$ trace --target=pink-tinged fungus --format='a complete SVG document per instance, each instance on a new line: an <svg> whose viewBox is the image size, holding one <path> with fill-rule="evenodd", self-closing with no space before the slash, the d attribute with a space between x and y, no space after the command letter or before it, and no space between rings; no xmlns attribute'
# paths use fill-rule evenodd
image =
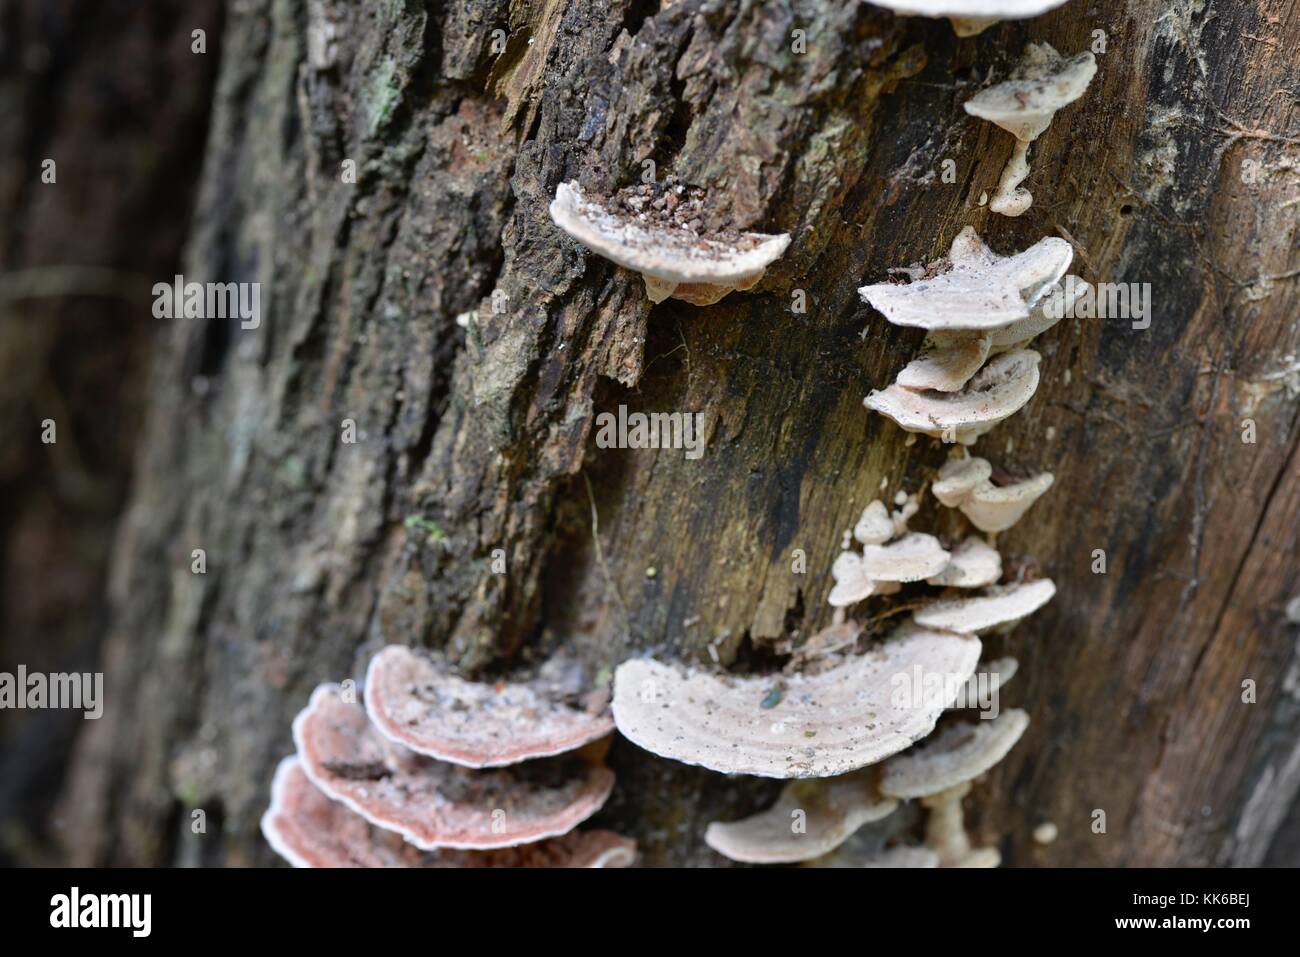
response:
<svg viewBox="0 0 1300 957"><path fill-rule="evenodd" d="M308 779L297 757L291 755L280 762L273 779L270 806L261 819L261 831L273 850L296 868L330 868L423 867L428 856L395 833L376 827L338 802L331 800Z"/></svg>
<svg viewBox="0 0 1300 957"><path fill-rule="evenodd" d="M908 283L881 283L860 287L859 295L895 325L925 328L932 331L990 330L1029 318L1033 307L1064 275L1073 257L1073 247L1063 239L1048 236L1022 252L1004 257L992 252L969 225L960 231L951 244L946 271Z"/></svg>
<svg viewBox="0 0 1300 957"><path fill-rule="evenodd" d="M833 607L846 607L876 595L895 594L899 589L899 583L874 580L867 575L862 554L855 551L845 551L840 554L832 565L831 574L835 583L828 597L828 603Z"/></svg>
<svg viewBox="0 0 1300 957"><path fill-rule="evenodd" d="M869 503L863 511L853 530L854 537L861 545L881 545L895 536L895 527L889 511L885 505L878 499Z"/></svg>
<svg viewBox="0 0 1300 957"><path fill-rule="evenodd" d="M1002 573L1001 557L997 550L979 537L970 536L953 549L948 563L941 571L927 579L927 583L944 587L975 588L988 586L998 581Z"/></svg>
<svg viewBox="0 0 1300 957"><path fill-rule="evenodd" d="M875 5L889 9L898 14L932 18L948 18L957 36L966 37L977 35L999 21L1032 18L1062 5L1067 0L870 0Z"/></svg>
<svg viewBox="0 0 1300 957"><path fill-rule="evenodd" d="M385 737L420 754L472 768L498 767L573 751L613 730L606 692L583 692L581 673L563 658L550 659L531 682L496 684L468 681L441 671L432 660L401 645L389 645L372 658L367 672L364 695L366 709L372 722Z"/></svg>
<svg viewBox="0 0 1300 957"><path fill-rule="evenodd" d="M832 851L863 825L887 816L897 807L897 801L881 798L876 789L874 768L834 778L819 778L793 781L786 785L776 803L766 811L732 823L712 822L705 831L705 841L711 848L734 861L749 863L789 863L809 860Z"/></svg>
<svg viewBox="0 0 1300 957"><path fill-rule="evenodd" d="M1031 350L1017 350L995 357L958 392L916 392L896 384L870 394L863 402L869 408L893 420L903 429L968 445L1024 406L1035 392L1039 381L1039 354Z"/></svg>
<svg viewBox="0 0 1300 957"><path fill-rule="evenodd" d="M573 757L543 759L505 768L476 771L424 757L391 742L374 730L361 706L344 701L336 684L318 686L308 705L294 720L293 735L302 769L325 795L348 806L371 823L398 833L422 850L446 847L477 849L507 847L565 834L604 805L615 780L610 770Z"/></svg>
<svg viewBox="0 0 1300 957"><path fill-rule="evenodd" d="M780 778L832 777L879 761L929 734L938 718L960 691L960 684L975 670L981 645L974 637L926 630L908 624L861 655L849 656L813 674L787 674L758 677L717 675L683 665L670 665L643 658L624 662L615 672L613 708L619 732L643 749L668 758L722 772ZM903 673L924 679L926 675L942 675L945 694L925 696L902 707L895 700L896 675ZM954 676L957 683L948 696L946 686Z"/></svg>
<svg viewBox="0 0 1300 957"><path fill-rule="evenodd" d="M623 209L584 195L577 182L561 183L550 206L551 219L566 233L606 259L643 275L649 299L657 303L670 296L699 305L712 305L733 290L747 290L759 282L768 266L783 254L791 239L787 234L771 235L747 232L708 236L700 234L700 220L687 215L676 198L689 196L684 186L670 187L662 198L675 197L668 209L653 206L657 200L630 194Z"/></svg>
<svg viewBox="0 0 1300 957"><path fill-rule="evenodd" d="M1050 578L1000 586L991 586L984 594L965 598L935 601L916 611L913 616L917 623L926 628L951 631L955 633L983 633L996 628L1008 627L1023 619L1045 605L1055 595L1055 586Z"/></svg>
<svg viewBox="0 0 1300 957"><path fill-rule="evenodd" d="M517 847L486 851L440 850L436 852L422 851L394 832L376 827L338 801L331 800L310 781L295 755L281 761L272 784L272 804L261 820L262 832L274 850L297 868L423 868L540 867L597 868L629 866L635 858L636 842L605 830L575 831L559 837Z"/></svg>

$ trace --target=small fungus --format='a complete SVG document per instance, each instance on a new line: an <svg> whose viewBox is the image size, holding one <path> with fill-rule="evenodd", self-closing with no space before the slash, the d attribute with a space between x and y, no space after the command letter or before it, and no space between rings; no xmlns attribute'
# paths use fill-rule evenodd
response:
<svg viewBox="0 0 1300 957"><path fill-rule="evenodd" d="M952 551L948 564L941 571L926 580L930 584L949 587L970 588L984 587L998 581L1002 572L1001 556L998 551L981 538L973 536L967 538Z"/></svg>
<svg viewBox="0 0 1300 957"><path fill-rule="evenodd" d="M967 446L1024 406L1035 392L1039 381L1039 354L1031 350L1014 350L994 358L958 392L916 392L896 384L868 395L864 402L867 407L893 420L903 429L936 437L949 437Z"/></svg>
<svg viewBox="0 0 1300 957"><path fill-rule="evenodd" d="M892 758L885 764L880 781L881 794L900 799L923 798L955 788L980 776L999 762L1019 740L1028 726L1030 716L1021 709L1008 709L992 720L948 723L940 732L918 746Z"/></svg>
<svg viewBox="0 0 1300 957"><path fill-rule="evenodd" d="M982 90L963 105L968 113L992 122L1011 133L1016 139L1015 149L1001 176L998 187L990 202L990 209L1003 215L1019 216L1032 205L1032 194L1021 186L1029 174L1028 153L1029 144L1046 130L1057 111L1082 96L1096 72L1096 62L1092 53L1087 51L1066 60L1048 43L1030 43L1008 79Z"/></svg>
<svg viewBox="0 0 1300 957"><path fill-rule="evenodd" d="M867 505L854 527L853 533L858 542L864 545L882 545L894 536L895 528L888 509L878 498Z"/></svg>
<svg viewBox="0 0 1300 957"><path fill-rule="evenodd" d="M919 356L911 361L896 377L895 384L914 391L954 392L960 390L979 370L989 355L992 339L988 334L963 334L935 332L928 337Z"/></svg>
<svg viewBox="0 0 1300 957"><path fill-rule="evenodd" d="M261 822L261 830L274 851L298 868L438 868L461 867L552 867L591 868L628 866L635 859L635 842L606 830L574 831L563 836L514 848L480 852L452 850L426 852L403 840L399 834L374 826L339 802L331 800L310 781L295 755L281 761L272 783L272 801Z"/></svg>
<svg viewBox="0 0 1300 957"><path fill-rule="evenodd" d="M1063 277L1074 255L1069 242L1057 237L1045 237L1031 247L1013 256L1000 256L989 249L969 225L960 231L950 246L947 269L929 277L908 283L885 282L861 287L858 294L894 325L925 328L932 331L973 330L992 330L1030 317L1033 306Z"/></svg>
<svg viewBox="0 0 1300 957"><path fill-rule="evenodd" d="M921 627L952 631L956 633L981 633L1018 622L1046 604L1055 595L1055 586L1051 578L1002 586L992 586L982 595L965 598L936 601L915 612L913 617Z"/></svg>
<svg viewBox="0 0 1300 957"><path fill-rule="evenodd" d="M527 683L496 684L467 681L444 672L434 661L401 645L389 645L372 658L367 672L364 696L367 713L377 729L387 738L420 754L472 768L496 767L572 751L613 730L605 692L584 691L581 672L572 661L556 657L544 664L535 679Z"/></svg>
<svg viewBox="0 0 1300 957"><path fill-rule="evenodd" d="M887 8L898 14L920 16L934 19L947 17L958 37L967 37L977 35L1001 20L1024 19L1038 16L1063 4L1067 0L870 0L874 5Z"/></svg>
<svg viewBox="0 0 1300 957"><path fill-rule="evenodd" d="M649 299L657 303L670 296L698 305L712 305L733 290L748 290L760 281L768 265L781 256L791 240L787 234L771 235L747 232L702 236L699 218L687 219L681 209L653 210L653 203L641 204L634 195L625 210L584 195L577 182L559 184L549 212L553 220L566 233L606 259L643 275Z"/></svg>
<svg viewBox="0 0 1300 957"><path fill-rule="evenodd" d="M613 710L620 733L639 746L658 755L717 771L780 778L828 777L843 774L887 758L928 734L960 689L901 707L896 702L894 676L900 673L965 678L975 671L981 645L974 637L929 631L908 623L861 655L848 656L815 674L783 674L778 678L721 675L641 658L622 663L615 673ZM777 679L785 689L781 701L769 710L758 706Z"/></svg>
<svg viewBox="0 0 1300 957"><path fill-rule="evenodd" d="M968 708L979 707L981 694L997 694L1003 686L1010 682L1018 670L1018 661L1013 657L1004 657L980 664L974 674L966 681L962 694L958 696L958 706Z"/></svg>
<svg viewBox="0 0 1300 957"><path fill-rule="evenodd" d="M944 506L959 508L975 527L988 534L1005 531L1017 523L1029 509L1054 483L1053 473L1046 472L1022 481L1000 486L992 482L992 466L987 460L977 457L952 459L942 467L931 491Z"/></svg>
<svg viewBox="0 0 1300 957"><path fill-rule="evenodd" d="M732 860L749 863L786 863L804 861L826 854L838 846L864 824L881 819L894 811L898 802L880 797L874 785L874 769L836 777L792 781L786 785L775 804L763 812L733 823L712 822L705 831L705 840L710 847ZM792 826L797 817L802 821L802 828Z"/></svg>
<svg viewBox="0 0 1300 957"><path fill-rule="evenodd" d="M576 757L546 758L507 768L473 770L421 756L382 737L368 720L362 706L344 701L338 685L326 684L316 688L307 707L294 719L293 736L302 768L317 788L374 824L396 832L421 849L448 847L483 849L511 846L565 834L600 808L608 797L615 779L611 771Z"/></svg>

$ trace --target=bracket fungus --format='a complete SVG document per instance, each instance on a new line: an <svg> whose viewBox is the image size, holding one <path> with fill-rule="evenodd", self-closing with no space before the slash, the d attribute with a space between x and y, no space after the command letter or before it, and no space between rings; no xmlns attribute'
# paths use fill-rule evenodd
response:
<svg viewBox="0 0 1300 957"><path fill-rule="evenodd" d="M917 747L891 758L885 765L880 780L881 794L900 799L922 798L955 788L980 776L999 762L1019 740L1028 726L1030 716L1021 709L1008 709L994 719L950 723L937 734Z"/></svg>
<svg viewBox="0 0 1300 957"><path fill-rule="evenodd" d="M373 657L367 671L364 696L366 709L376 728L390 740L420 754L472 768L500 767L527 760L570 752L610 732L614 728L604 692L582 694L580 674L564 659L554 658L543 665L536 678L527 683L492 684L468 681L443 672L432 660L401 645L388 645Z"/></svg>
<svg viewBox="0 0 1300 957"><path fill-rule="evenodd" d="M909 283L879 283L859 287L859 295L894 325L925 328L932 331L991 330L1030 317L1032 307L1063 277L1074 255L1071 244L1057 237L1046 237L1018 254L1002 256L992 252L971 226L964 227L951 242L947 270Z"/></svg>
<svg viewBox="0 0 1300 957"><path fill-rule="evenodd" d="M896 384L912 391L957 392L980 370L990 353L992 338L989 334L932 332L927 338L920 355L908 364L895 379Z"/></svg>
<svg viewBox="0 0 1300 957"><path fill-rule="evenodd" d="M864 544L861 551L845 551L838 556L832 567L832 576L836 583L827 601L834 607L842 607L853 604L870 596L898 592L900 584L923 580L948 566L949 554L934 536L923 533L907 532L900 539L884 544ZM890 519L889 533L893 533L898 526ZM873 537L879 537L873 529Z"/></svg>
<svg viewBox="0 0 1300 957"><path fill-rule="evenodd" d="M969 588L985 587L998 581L1002 572L1001 557L997 550L979 537L971 536L962 541L951 553L948 563L940 572L926 579L929 584L948 587Z"/></svg>
<svg viewBox="0 0 1300 957"><path fill-rule="evenodd" d="M989 205L994 212L1010 216L1020 216L1032 203L1032 194L1020 186L1029 174L1028 153L1029 144L1047 129L1057 111L1082 96L1096 72L1096 61L1092 53L1086 51L1068 59L1063 57L1048 43L1030 43L1008 79L982 90L963 105L969 114L992 122L1011 133L1016 139L1016 147L1002 174L997 190Z"/></svg>
<svg viewBox="0 0 1300 957"><path fill-rule="evenodd" d="M987 694L995 694L1012 679L1018 670L1018 661L1013 657L1002 657L979 665L973 675L967 680L962 693L958 698L958 705L962 707L975 707L979 702L981 691L980 684L984 683Z"/></svg>
<svg viewBox="0 0 1300 957"><path fill-rule="evenodd" d="M714 236L700 235L701 220L686 209L679 197L690 197L683 185L669 185L663 198L629 196L624 210L585 195L577 182L561 183L549 208L551 218L564 232L604 258L643 275L649 300L657 303L671 296L697 305L712 305L734 290L746 290L759 283L767 267L784 253L791 239L788 234L773 235L748 232L725 233ZM659 198L666 201L656 208Z"/></svg>
<svg viewBox="0 0 1300 957"><path fill-rule="evenodd" d="M949 437L964 445L973 444L977 438L1022 408L1035 393L1039 380L1039 354L1031 350L1014 350L994 358L958 392L917 392L895 384L869 394L863 402L867 407L891 419L907 431L938 437Z"/></svg>
<svg viewBox="0 0 1300 957"><path fill-rule="evenodd" d="M1065 0L870 0L875 5L889 9L898 14L920 16L935 19L948 17L957 36L966 37L977 35L1001 20L1032 18L1064 4Z"/></svg>
<svg viewBox="0 0 1300 957"><path fill-rule="evenodd" d="M619 731L639 747L664 757L722 772L781 778L828 777L846 773L887 758L928 734L956 694L903 707L894 704L894 675L935 673L963 680L975 671L981 646L978 639L906 625L861 655L849 656L818 673L755 677L712 674L689 667L642 659L624 662L615 672L613 710Z"/></svg>
<svg viewBox="0 0 1300 957"><path fill-rule="evenodd" d="M875 772L871 769L837 777L796 780L786 785L775 804L759 814L732 823L712 822L705 831L705 841L714 850L732 860L747 863L789 863L810 860L834 850L863 825L884 818L896 809L897 801L881 797L874 786ZM802 829L796 829L795 821L802 822Z"/></svg>
<svg viewBox="0 0 1300 957"><path fill-rule="evenodd" d="M1045 472L1022 481L1004 485L995 485L992 480L993 469L988 461L979 457L952 459L942 467L932 489L933 494L943 505L960 509L976 528L987 533L1002 532L1014 526L1037 500L1053 485L1053 473Z"/></svg>
<svg viewBox="0 0 1300 957"><path fill-rule="evenodd" d="M861 545L882 545L896 535L895 524L886 506L878 499L872 501L864 509L853 530L854 537Z"/></svg>
<svg viewBox="0 0 1300 957"><path fill-rule="evenodd" d="M1055 586L1051 579L1039 580L991 587L982 595L934 602L914 612L913 617L917 624L923 627L962 633L983 633L996 628L1013 625L1045 605L1055 595Z"/></svg>
<svg viewBox="0 0 1300 957"><path fill-rule="evenodd" d="M476 771L424 757L387 740L374 729L361 706L343 700L338 684L324 684L315 690L307 707L294 719L293 738L305 774L328 797L343 803L372 823L396 832L421 849L448 847L483 849L512 846L565 834L600 808L608 797L614 782L612 771L574 757L544 759L506 768Z"/></svg>
<svg viewBox="0 0 1300 957"><path fill-rule="evenodd" d="M403 840L399 834L374 826L339 802L330 799L309 780L296 755L282 759L273 780L271 805L261 819L261 829L272 849L296 868L356 868L539 867L596 868L629 866L635 858L635 842L606 830L574 831L557 838L513 848L483 852L448 850L434 853L423 851Z"/></svg>

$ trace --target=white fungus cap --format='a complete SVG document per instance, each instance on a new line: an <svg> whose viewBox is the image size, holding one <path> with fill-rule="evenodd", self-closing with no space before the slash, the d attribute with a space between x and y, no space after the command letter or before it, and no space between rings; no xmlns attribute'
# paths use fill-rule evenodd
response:
<svg viewBox="0 0 1300 957"><path fill-rule="evenodd" d="M1037 300L1065 275L1074 254L1070 243L1058 237L1045 237L1026 250L1011 256L999 256L987 247L972 227L966 226L954 238L949 252L950 268L934 276L907 283L880 283L859 287L859 295L895 325L925 328L931 330L991 330L1029 317Z"/></svg>
<svg viewBox="0 0 1300 957"><path fill-rule="evenodd" d="M995 357L959 392L915 392L895 384L869 394L863 402L867 407L893 420L905 430L938 437L949 434L962 444L969 444L1023 407L1033 395L1039 382L1039 354L1031 350L1017 350Z"/></svg>
<svg viewBox="0 0 1300 957"><path fill-rule="evenodd" d="M959 633L982 633L998 627L1014 624L1045 605L1055 595L1055 586L1050 578L1035 581L990 587L985 594L973 597L936 601L915 612L913 617L918 624L928 628L947 630Z"/></svg>
<svg viewBox="0 0 1300 957"><path fill-rule="evenodd" d="M992 471L992 464L981 457L966 456L951 459L940 468L937 480L931 485L931 491L938 500L947 507L958 507L973 490L982 484L991 481Z"/></svg>
<svg viewBox="0 0 1300 957"><path fill-rule="evenodd" d="M1066 59L1047 43L1030 43L1008 79L983 90L965 103L964 107L969 114L992 122L1011 133L1020 141L1031 141L1047 129L1057 111L1082 96L1096 72L1096 62L1092 53L1087 51Z"/></svg>
<svg viewBox="0 0 1300 957"><path fill-rule="evenodd" d="M897 807L897 801L880 797L875 786L873 768L838 777L795 780L786 785L775 804L759 814L731 823L713 822L706 828L705 841L714 850L732 860L748 863L790 863L810 860L834 850L863 825L887 816ZM791 823L799 817L804 827L797 830Z"/></svg>
<svg viewBox="0 0 1300 957"><path fill-rule="evenodd" d="M1003 486L996 486L986 483L974 489L959 507L975 527L985 532L1001 532L1015 525L1035 502L1053 485L1054 477L1052 473L1046 472L1023 481Z"/></svg>
<svg viewBox="0 0 1300 957"><path fill-rule="evenodd" d="M992 339L989 334L964 334L935 332L928 337L921 353L896 376L895 384L914 391L928 391L955 392L963 387L978 371L990 353Z"/></svg>
<svg viewBox="0 0 1300 957"><path fill-rule="evenodd" d="M936 18L949 18L958 36L970 36L978 34L1000 20L1031 18L1051 10L1063 4L1067 0L871 0L872 4L889 9L899 14Z"/></svg>
<svg viewBox="0 0 1300 957"><path fill-rule="evenodd" d="M848 773L896 753L930 732L941 713L953 702L961 687L900 707L895 701L896 674L936 674L964 681L976 668L981 643L972 637L925 630L908 624L860 656L850 656L818 673L751 677L720 675L640 658L622 663L615 673L613 708L619 731L636 745L659 755L717 771L780 778L826 777Z"/></svg>
<svg viewBox="0 0 1300 957"><path fill-rule="evenodd" d="M552 220L569 235L604 258L644 275L650 299L657 302L671 295L706 306L735 289L749 289L758 282L769 265L783 254L790 241L790 236L744 233L740 245L698 237L693 232L649 226L615 213L602 204L583 195L578 182L560 183L549 209Z"/></svg>
<svg viewBox="0 0 1300 957"><path fill-rule="evenodd" d="M990 353L995 354L1015 348L1023 348L1034 338L1053 327L1092 286L1078 276L1066 275L1062 282L1051 286L1032 309L1029 317L991 331Z"/></svg>
<svg viewBox="0 0 1300 957"><path fill-rule="evenodd" d="M882 545L895 535L894 523L886 506L878 498L867 505L854 527L853 534L857 541L864 545Z"/></svg>
<svg viewBox="0 0 1300 957"><path fill-rule="evenodd" d="M930 584L948 587L969 588L985 587L994 583L1001 577L1002 569L1001 557L998 551L978 536L969 536L952 551L949 561L943 570L926 580Z"/></svg>
<svg viewBox="0 0 1300 957"><path fill-rule="evenodd" d="M828 603L833 607L847 607L876 595L893 594L899 590L899 583L872 579L867 574L862 554L854 551L843 551L832 565L831 573L835 584L828 597Z"/></svg>
<svg viewBox="0 0 1300 957"><path fill-rule="evenodd" d="M953 789L980 776L999 762L1019 740L1030 723L1028 714L1023 709L1008 709L994 719L950 723L923 745L890 759L882 773L880 787L883 794L900 799L921 798Z"/></svg>

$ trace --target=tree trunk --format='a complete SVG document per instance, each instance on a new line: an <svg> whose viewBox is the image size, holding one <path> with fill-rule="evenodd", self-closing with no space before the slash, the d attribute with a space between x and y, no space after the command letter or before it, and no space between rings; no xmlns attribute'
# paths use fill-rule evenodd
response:
<svg viewBox="0 0 1300 957"><path fill-rule="evenodd" d="M855 289L896 267L939 256L967 223L1004 254L1052 234L1071 240L1084 279L1153 284L1150 328L1115 319L1066 321L1041 338L1043 383L1029 405L975 446L1009 473L1054 472L1057 485L999 545L1010 566L1054 578L1057 599L989 650L1021 659L1009 702L1031 712L1030 732L968 801L982 836L1013 865L1245 864L1295 844L1300 688L1287 602L1296 595L1300 466L1297 198L1300 194L1296 1L1074 0L1051 14L959 40L945 21L900 17L854 0L621 2L250 0L228 9L204 172L182 272L187 281L260 282L262 322L164 319L133 489L114 554L107 715L85 734L60 818L79 862L249 864L272 860L256 828L276 761L291 749L289 722L318 682L360 676L371 653L388 642L444 647L464 674L497 674L536 649L567 643L601 680L632 654L758 666L772 660L771 639L806 634L829 621L829 570L844 531L870 499L925 487L948 451L863 409L863 395L890 382L922 341L861 304ZM562 180L606 192L639 179L646 163L709 190L713 224L791 233L792 245L757 288L708 307L648 302L640 278L580 249L551 223L546 206ZM619 739L609 757L619 785L598 821L637 839L647 864L724 864L701 841L706 822L761 809L779 786L662 761ZM1028 40L1099 51L1097 79L1033 146L1032 209L1014 220L987 211L1013 138L962 110L962 102L1010 67ZM596 448L593 417L618 408L706 413L706 454ZM956 533L961 521L926 494L915 527ZM1029 833L1050 819L1061 839L1041 848ZM207 833L191 833L191 810L206 811Z"/></svg>

